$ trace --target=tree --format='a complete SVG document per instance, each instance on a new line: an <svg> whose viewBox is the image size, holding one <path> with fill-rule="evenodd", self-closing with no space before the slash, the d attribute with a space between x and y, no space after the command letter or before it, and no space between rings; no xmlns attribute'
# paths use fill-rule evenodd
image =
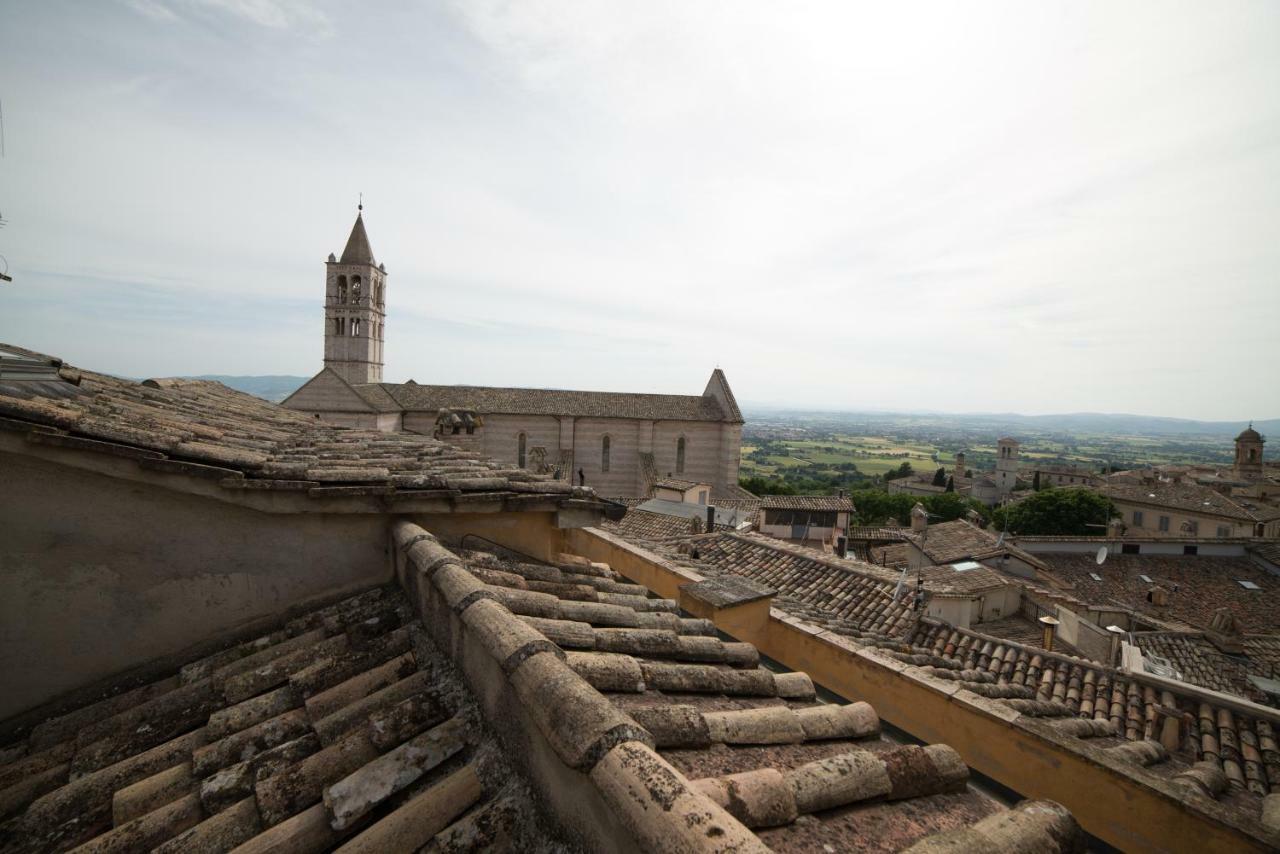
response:
<svg viewBox="0 0 1280 854"><path fill-rule="evenodd" d="M914 474L914 470L909 462L903 461L896 470L892 470L885 473L883 477L885 481L904 478Z"/></svg>
<svg viewBox="0 0 1280 854"><path fill-rule="evenodd" d="M1041 474L1039 470L1037 470L1034 475L1032 489L1038 493L1041 489Z"/></svg>
<svg viewBox="0 0 1280 854"><path fill-rule="evenodd" d="M948 477L946 481L945 490L946 493L954 493L955 489L954 483L954 479L952 477Z"/></svg>
<svg viewBox="0 0 1280 854"><path fill-rule="evenodd" d="M744 489L756 495L793 495L797 493L795 487L781 480L771 479L758 476L740 478L739 484Z"/></svg>
<svg viewBox="0 0 1280 854"><path fill-rule="evenodd" d="M1017 503L998 508L993 514L993 522L996 528L1018 534L1050 536L1097 536L1105 533L1105 526L1110 519L1118 517L1119 513L1109 499L1099 494L1083 489L1058 489L1050 486Z"/></svg>
<svg viewBox="0 0 1280 854"><path fill-rule="evenodd" d="M932 486L944 486L946 482L946 473L944 468L940 467L935 472L932 481Z"/></svg>
<svg viewBox="0 0 1280 854"><path fill-rule="evenodd" d="M861 489L852 491L849 495L854 505L859 524L878 525L891 518L901 525L909 524L911 508L919 501L930 514L931 521L950 521L964 516L971 510L975 510L985 519L989 518L989 509L980 503L954 492L947 492L921 497L902 493L891 494L881 489Z"/></svg>

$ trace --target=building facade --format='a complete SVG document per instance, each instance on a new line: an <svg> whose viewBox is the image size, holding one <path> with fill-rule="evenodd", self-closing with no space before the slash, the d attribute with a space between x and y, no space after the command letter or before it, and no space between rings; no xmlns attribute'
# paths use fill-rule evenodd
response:
<svg viewBox="0 0 1280 854"><path fill-rule="evenodd" d="M714 498L737 496L743 419L723 370L715 369L700 395L664 395L382 382L386 268L374 262L361 214L357 218L342 257L327 263L326 289L325 368L285 401L284 406L304 411L338 425L427 434L517 467L589 485L605 496L648 496L655 481L669 477L711 484Z"/></svg>

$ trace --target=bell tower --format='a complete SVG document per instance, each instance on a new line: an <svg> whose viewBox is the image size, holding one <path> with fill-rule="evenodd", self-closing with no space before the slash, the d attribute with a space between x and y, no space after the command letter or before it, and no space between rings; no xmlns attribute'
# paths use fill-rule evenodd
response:
<svg viewBox="0 0 1280 854"><path fill-rule="evenodd" d="M1236 477L1246 480L1260 479L1263 474L1263 447L1266 439L1250 425L1235 438L1235 451L1234 468Z"/></svg>
<svg viewBox="0 0 1280 854"><path fill-rule="evenodd" d="M330 254L326 263L326 276L324 365L332 369L349 382L357 384L381 382L383 373L383 349L385 329L385 267L374 260L362 216L362 201L353 227L340 259Z"/></svg>
<svg viewBox="0 0 1280 854"><path fill-rule="evenodd" d="M999 497L1002 499L1010 495L1016 487L1018 468L1018 461L1020 444L1015 438L1005 437L997 441L996 480Z"/></svg>

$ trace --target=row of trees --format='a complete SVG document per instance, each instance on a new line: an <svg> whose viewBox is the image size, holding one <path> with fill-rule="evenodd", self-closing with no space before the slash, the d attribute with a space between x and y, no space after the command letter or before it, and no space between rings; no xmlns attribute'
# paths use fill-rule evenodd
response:
<svg viewBox="0 0 1280 854"><path fill-rule="evenodd" d="M1047 487L1021 501L995 509L992 513L992 521L995 528L1017 534L1055 536L1098 536L1104 534L1109 521L1120 516L1112 502L1103 495L1084 489L1061 489Z"/></svg>
<svg viewBox="0 0 1280 854"><path fill-rule="evenodd" d="M910 525L910 513L916 502L921 503L929 513L931 522L950 521L962 517L970 510L976 511L984 522L989 521L998 530L1006 530L1016 534L1056 536L1097 536L1103 534L1109 521L1120 516L1110 499L1089 490L1046 488L1019 502L994 509L952 491L926 496L895 494L876 488L855 489L847 492L855 507L855 520L858 524L873 525L882 524L891 519L902 525ZM740 481L743 487L757 495L831 494L832 490L828 485L817 482L810 484L751 476Z"/></svg>
<svg viewBox="0 0 1280 854"><path fill-rule="evenodd" d="M930 514L930 522L950 521L962 517L970 510L975 510L984 520L990 517L990 509L981 503L953 492L924 496L904 494L892 494L880 489L854 490L850 495L855 507L855 517L860 524L872 525L881 524L891 518L903 525L910 524L910 512L916 503L921 503Z"/></svg>

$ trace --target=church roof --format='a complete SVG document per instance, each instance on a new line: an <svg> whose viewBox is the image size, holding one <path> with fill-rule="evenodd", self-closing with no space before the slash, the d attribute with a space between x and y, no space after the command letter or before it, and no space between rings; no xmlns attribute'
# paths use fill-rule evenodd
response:
<svg viewBox="0 0 1280 854"><path fill-rule="evenodd" d="M358 214L347 242L340 259L340 263L347 264L359 264L376 265L362 218L362 213Z"/></svg>
<svg viewBox="0 0 1280 854"><path fill-rule="evenodd" d="M486 414L509 414L664 420L728 422L741 423L741 416L723 406L715 397L708 395L676 395L543 389L383 383L381 387L404 409L410 411L437 411L443 408L463 408Z"/></svg>

